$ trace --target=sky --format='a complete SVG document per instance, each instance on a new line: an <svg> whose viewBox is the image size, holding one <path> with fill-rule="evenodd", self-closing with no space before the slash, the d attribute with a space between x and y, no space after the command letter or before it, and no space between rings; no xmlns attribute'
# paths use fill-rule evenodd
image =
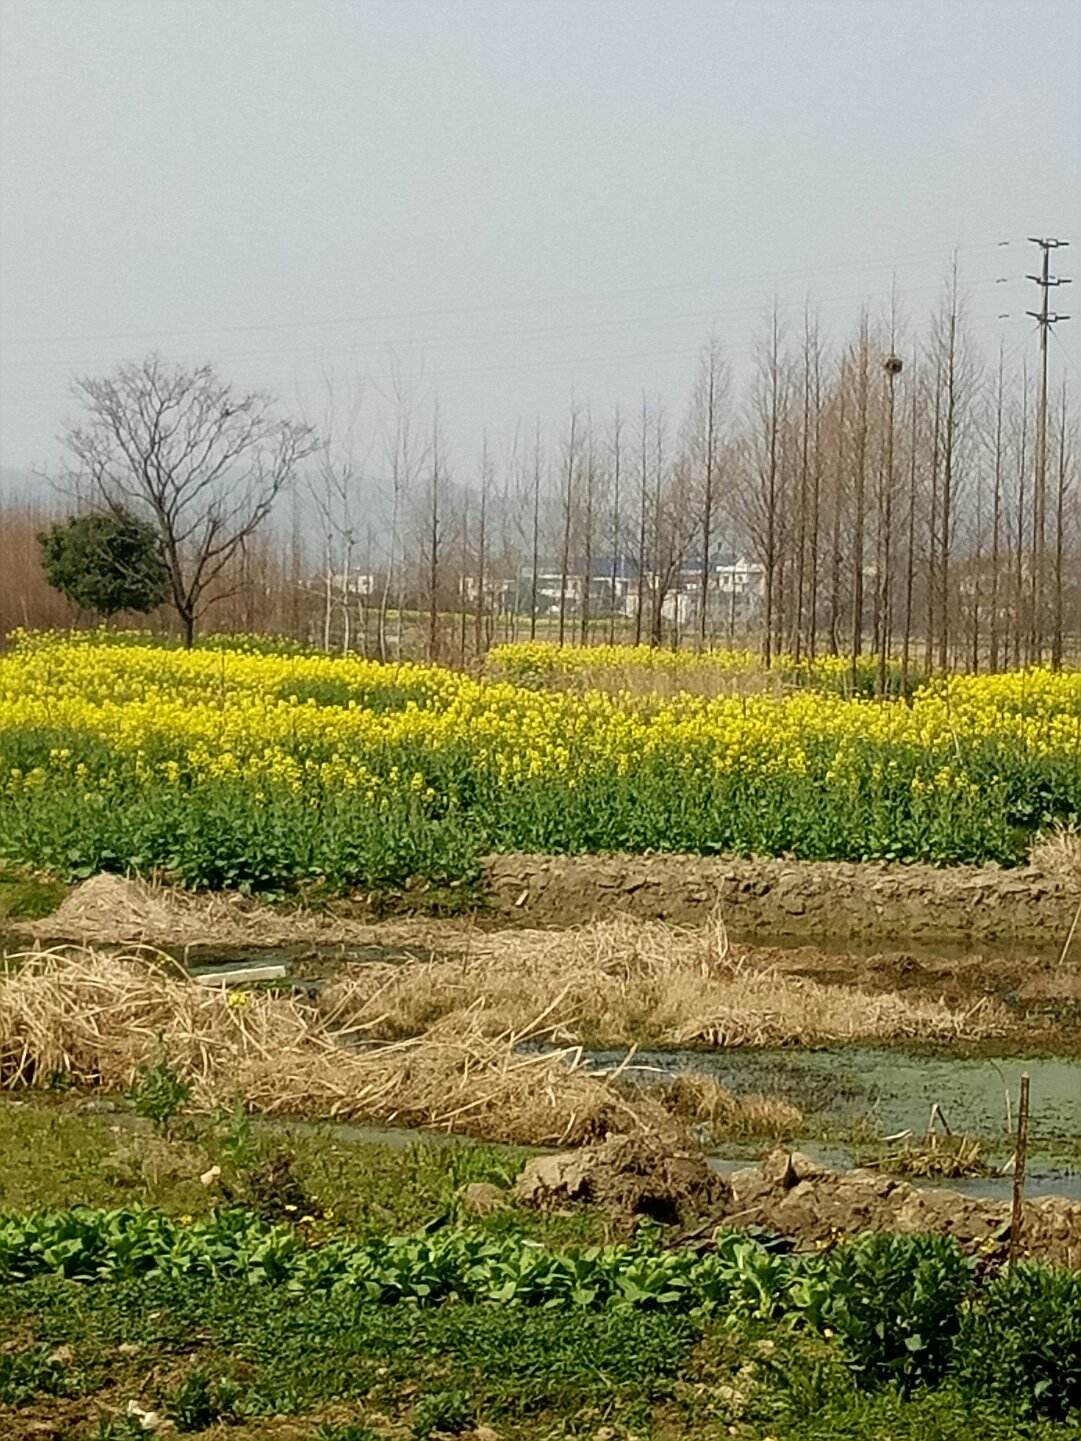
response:
<svg viewBox="0 0 1081 1441"><path fill-rule="evenodd" d="M914 323L933 305L955 250L977 337L992 351L1034 352L1031 234L1073 239L1055 259L1059 274L1081 273L1081 6L1074 0L440 0L0 0L0 468L57 467L62 426L76 414L69 383L153 350L182 362L210 361L239 385L272 389L286 410L319 421L327 393L365 385L376 417L395 365L425 406L436 395L457 466L472 465L485 433L496 446L538 416L557 426L573 395L600 414L649 394L681 407L704 339L714 330L742 378L753 336L774 296L797 324L809 299L829 334L844 334L864 301L885 308L892 286ZM1057 328L1051 363L1081 384L1081 295L1062 290L1077 318Z"/></svg>

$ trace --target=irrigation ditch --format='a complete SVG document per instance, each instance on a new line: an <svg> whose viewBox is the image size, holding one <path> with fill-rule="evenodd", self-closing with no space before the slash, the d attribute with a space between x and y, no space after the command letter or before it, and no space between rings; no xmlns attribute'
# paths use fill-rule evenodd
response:
<svg viewBox="0 0 1081 1441"><path fill-rule="evenodd" d="M426 919L360 920L352 916L286 912L233 897L198 898L114 877L97 877L71 893L54 914L22 927L4 942L6 951L60 945L45 965L62 1020L60 1041L12 1080L14 1051L28 1043L7 1018L6 1083L24 1085L60 1063L100 1084L104 1065L120 1088L167 1032L209 1103L226 1083L207 1058L229 1041L228 1083L246 1089L256 1113L325 1118L377 1135L439 1129L486 1140L556 1146L622 1130L696 1139L721 1171L738 1167L779 1140L833 1169L900 1170L927 1186L1000 1203L1009 1195L1013 1100L1023 1070L1033 1083L1028 1194L1081 1200L1081 1027L1074 998L1081 970L1043 935L1042 952L1016 924L1010 939L963 957L923 939L914 951L877 951L866 941L803 944L768 933L756 945L735 940L712 909L707 923L686 927L628 916L555 930ZM141 1048L80 1029L79 1010L99 1008L109 992L124 1036L142 1035ZM165 1000L137 969L155 949L172 960ZM88 944L103 961L94 975L54 960ZM288 1084L269 1056L299 1046ZM144 945L134 972L123 954Z"/></svg>

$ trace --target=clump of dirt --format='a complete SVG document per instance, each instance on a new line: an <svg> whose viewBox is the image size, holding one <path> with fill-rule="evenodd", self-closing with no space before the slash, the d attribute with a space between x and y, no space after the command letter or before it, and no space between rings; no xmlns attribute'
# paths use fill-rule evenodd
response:
<svg viewBox="0 0 1081 1441"><path fill-rule="evenodd" d="M572 1203L588 1203L628 1226L643 1218L666 1224L690 1225L722 1213L731 1203L731 1188L721 1175L710 1168L701 1152L677 1150L649 1136L613 1135L598 1145L584 1150L539 1157L528 1163L515 1184L515 1199L541 1209L560 1208Z"/></svg>
<svg viewBox="0 0 1081 1441"><path fill-rule="evenodd" d="M902 1179L867 1169L836 1173L797 1154L777 1150L758 1167L736 1172L731 1178L734 1210L741 1225L757 1225L788 1237L806 1249L866 1231L952 1235L965 1249L1005 1253L1010 1237L1010 1204L990 1201L940 1187L918 1187ZM1024 1205L1021 1242L1022 1253L1081 1270L1081 1204L1057 1197L1042 1197Z"/></svg>
<svg viewBox="0 0 1081 1441"><path fill-rule="evenodd" d="M513 1190L517 1201L543 1209L586 1203L601 1208L616 1224L631 1228L640 1217L690 1228L698 1240L710 1229L757 1228L790 1239L800 1249L814 1249L863 1232L934 1233L951 1236L964 1248L989 1255L1006 1253L1010 1238L1010 1206L935 1187L917 1187L904 1180L867 1169L836 1173L798 1152L776 1149L758 1166L738 1171L727 1180L711 1169L703 1153L675 1149L656 1138L613 1136L599 1146L537 1158L526 1166ZM1057 1197L1042 1197L1024 1205L1020 1249L1023 1254L1081 1270L1081 1204Z"/></svg>

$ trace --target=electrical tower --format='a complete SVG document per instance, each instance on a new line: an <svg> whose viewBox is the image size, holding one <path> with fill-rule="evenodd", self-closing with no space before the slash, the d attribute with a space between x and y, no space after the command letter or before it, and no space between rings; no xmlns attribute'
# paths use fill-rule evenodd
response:
<svg viewBox="0 0 1081 1441"><path fill-rule="evenodd" d="M1070 319L1068 315L1049 311L1049 296L1052 288L1071 283L1069 278L1052 276L1049 269L1051 251L1069 245L1067 241L1054 238L1029 237L1030 242L1040 247L1042 254L1041 274L1026 277L1042 288L1041 309L1025 312L1038 322L1040 333L1040 383L1036 467L1033 508L1033 537L1029 655L1029 663L1038 663L1043 659L1046 546L1046 497L1048 398L1048 345L1051 328L1057 323ZM1062 657L1055 653L1052 661L1057 665ZM1056 652L1059 638L1056 634Z"/></svg>

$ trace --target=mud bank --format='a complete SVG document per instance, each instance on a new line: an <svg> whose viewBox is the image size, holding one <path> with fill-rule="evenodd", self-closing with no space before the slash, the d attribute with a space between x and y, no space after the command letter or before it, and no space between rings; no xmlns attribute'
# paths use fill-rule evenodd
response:
<svg viewBox="0 0 1081 1441"><path fill-rule="evenodd" d="M490 908L503 924L566 925L618 914L692 925L719 908L733 937L746 940L815 939L984 946L993 943L1059 950L1081 905L1081 885L1028 866L1007 870L992 866L940 868L879 863L804 862L678 855L597 857L585 856L503 855L485 860L485 895Z"/></svg>
<svg viewBox="0 0 1081 1441"><path fill-rule="evenodd" d="M868 1231L940 1234L953 1237L964 1249L1005 1256L1010 1236L1010 1204L977 1199L945 1188L920 1187L870 1169L836 1172L798 1153L775 1150L759 1166L737 1171L723 1179L710 1172L705 1156L693 1151L671 1151L657 1139L611 1136L595 1147L540 1157L528 1163L515 1184L514 1195L521 1203L543 1209L565 1209L579 1203L597 1205L628 1226L641 1217L693 1227L686 1239L704 1240L715 1228L759 1226L808 1249ZM1081 1270L1081 1204L1049 1195L1023 1205L1020 1253Z"/></svg>

